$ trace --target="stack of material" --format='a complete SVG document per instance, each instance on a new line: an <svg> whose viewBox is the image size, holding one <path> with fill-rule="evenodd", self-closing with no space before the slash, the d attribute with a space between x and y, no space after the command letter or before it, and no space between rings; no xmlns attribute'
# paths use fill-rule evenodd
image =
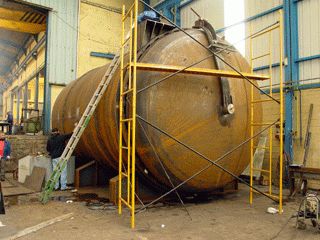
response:
<svg viewBox="0 0 320 240"><path fill-rule="evenodd" d="M46 173L46 169L44 168L38 167L34 167L32 171L32 174L27 176L23 185L28 188L33 190L37 192L39 192L41 191L44 184L45 177Z"/></svg>

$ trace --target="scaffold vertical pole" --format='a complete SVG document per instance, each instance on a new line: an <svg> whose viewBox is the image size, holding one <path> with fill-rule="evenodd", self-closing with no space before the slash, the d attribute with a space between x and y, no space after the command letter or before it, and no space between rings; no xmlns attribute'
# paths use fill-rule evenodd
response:
<svg viewBox="0 0 320 240"><path fill-rule="evenodd" d="M250 194L249 201L251 206L253 202L253 188L252 190L253 182L253 156L254 140L252 139L254 132L253 123L254 119L254 115L253 110L254 112L253 100L254 102L253 95L254 91L253 86L251 83L250 90L250 139L251 137L250 144ZM253 43L251 37L249 41L250 49L250 61L251 73L253 73ZM252 24L250 21L250 37L252 34Z"/></svg>
<svg viewBox="0 0 320 240"><path fill-rule="evenodd" d="M272 195L272 167L273 149L273 133L272 126L269 130L269 194ZM269 77L270 75L269 84L269 92L270 96L273 96L273 87L272 89L273 79L272 69L273 55L272 53L273 49L273 42L272 33L270 30L269 35Z"/></svg>
<svg viewBox="0 0 320 240"><path fill-rule="evenodd" d="M134 228L135 226L135 152L136 138L135 140L136 134L136 103L137 71L137 52L138 30L138 0L135 0L134 5L134 27L133 48L133 84L132 111L132 164L132 176L131 183L132 181L131 202L131 227Z"/></svg>
<svg viewBox="0 0 320 240"><path fill-rule="evenodd" d="M122 10L122 27L121 42L120 61L121 61L120 68L121 66L120 75L120 88L119 109L119 120L120 118L119 125L119 172L118 179L119 177L118 190L118 213L121 214L122 212L122 203L121 199L122 187L122 160L123 148L122 143L123 145L122 139L122 135L123 125L122 121L123 117L123 100L122 96L123 92L123 81L124 75L123 77L124 59L124 41L125 21L125 5L123 5Z"/></svg>
<svg viewBox="0 0 320 240"><path fill-rule="evenodd" d="M280 165L279 170L280 168L279 179L279 214L282 214L282 195L283 181L282 183L283 177L283 36L283 14L282 10L279 10L279 25L280 25L279 29L280 53L280 74L280 124L280 132L279 136L280 140L280 159L279 163Z"/></svg>

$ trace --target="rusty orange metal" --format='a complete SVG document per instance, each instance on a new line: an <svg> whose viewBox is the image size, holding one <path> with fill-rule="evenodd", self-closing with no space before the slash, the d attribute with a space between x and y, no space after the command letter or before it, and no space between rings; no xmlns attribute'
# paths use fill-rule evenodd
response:
<svg viewBox="0 0 320 240"><path fill-rule="evenodd" d="M219 157L250 137L250 84L244 79L228 78L235 111L233 115L225 115L221 113L221 90L217 76L190 75L185 73L177 75L138 94L137 99L137 113L148 121L154 124L213 160ZM172 188L157 158L157 154L175 186L180 183L208 164L208 162L144 123L138 121L136 138L137 160L136 168L139 176L157 189L164 190ZM114 169L118 169L118 101L120 72L118 68L115 74L76 148L76 154L89 159L94 159ZM52 112L52 125L63 132L72 132L75 121L80 118L91 97L107 69L107 65L92 70L68 85L57 98ZM139 52L139 61L146 63L180 66L187 66L211 54L181 32L173 31L169 34L165 34ZM231 176L216 167L212 167L183 186L180 191L187 193L209 192L224 186L233 180ZM248 143L219 162L223 167L239 176L247 166L250 160ZM236 51L226 51L220 54L228 62L242 72L250 73L250 67L242 55ZM157 72L144 70L137 73L137 89L140 89L170 74L166 72ZM205 34L200 29L188 29L188 33L203 43L208 44ZM210 58L194 67L216 69L214 60ZM261 103L255 103L255 116L262 116ZM255 99L260 100L260 93L255 89ZM153 148L148 141L149 137Z"/></svg>

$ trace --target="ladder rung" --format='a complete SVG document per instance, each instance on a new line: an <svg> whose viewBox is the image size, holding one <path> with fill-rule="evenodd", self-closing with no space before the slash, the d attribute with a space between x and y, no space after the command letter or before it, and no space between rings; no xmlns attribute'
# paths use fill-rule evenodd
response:
<svg viewBox="0 0 320 240"><path fill-rule="evenodd" d="M271 172L268 170L260 169L254 168L251 170L256 171L264 172L269 173Z"/></svg>
<svg viewBox="0 0 320 240"><path fill-rule="evenodd" d="M121 197L122 198L120 198L123 203L130 209L133 207L129 204L128 203L128 202Z"/></svg>
<svg viewBox="0 0 320 240"><path fill-rule="evenodd" d="M267 53L253 58L250 60L255 60L263 57L271 55L269 54L271 53Z"/></svg>
<svg viewBox="0 0 320 240"><path fill-rule="evenodd" d="M122 22L124 22L130 15L131 12L132 14L134 9L135 3L134 3L128 8L130 9L126 10L126 12L124 16L122 18Z"/></svg>
<svg viewBox="0 0 320 240"><path fill-rule="evenodd" d="M126 64L121 70L125 70L129 68L131 65L130 63Z"/></svg>
<svg viewBox="0 0 320 240"><path fill-rule="evenodd" d="M125 119L119 120L122 122L128 122L134 120L131 118L127 118L129 119Z"/></svg>
<svg viewBox="0 0 320 240"><path fill-rule="evenodd" d="M131 38L131 34L124 42L122 45L123 48Z"/></svg>
<svg viewBox="0 0 320 240"><path fill-rule="evenodd" d="M274 194L264 193L266 195L270 197L275 199L279 199L279 196L273 195ZM260 194L260 193L253 189L251 190L254 192Z"/></svg>
<svg viewBox="0 0 320 240"><path fill-rule="evenodd" d="M262 149L269 150L269 147L255 146L253 147L257 149Z"/></svg>
<svg viewBox="0 0 320 240"><path fill-rule="evenodd" d="M128 149L128 147L122 146L122 149Z"/></svg>
<svg viewBox="0 0 320 240"><path fill-rule="evenodd" d="M117 68L114 66L119 66L119 55L117 55L112 61L107 70L106 74L106 78L103 78L98 86L85 110L82 114L80 120L77 125L74 129L74 131L65 148L56 167L53 171L48 181L45 186L43 193L42 202L48 201L48 199L53 189L53 184L55 184L58 180L61 175L63 169L62 168L67 162L76 146L83 132L86 127L85 121L92 115L96 107L101 99L101 96L106 92L106 86L109 81L107 80L107 76L109 80L110 78ZM131 119L125 119L126 121Z"/></svg>
<svg viewBox="0 0 320 240"><path fill-rule="evenodd" d="M254 100L250 102L253 103L258 103L263 102L267 102L276 101L272 99L261 99L259 100ZM279 99L275 99L279 101L281 100Z"/></svg>
<svg viewBox="0 0 320 240"><path fill-rule="evenodd" d="M251 126L266 126L271 125L274 123L251 123Z"/></svg>
<svg viewBox="0 0 320 240"><path fill-rule="evenodd" d="M121 94L122 96L127 94L133 91L133 88L130 89L125 91Z"/></svg>

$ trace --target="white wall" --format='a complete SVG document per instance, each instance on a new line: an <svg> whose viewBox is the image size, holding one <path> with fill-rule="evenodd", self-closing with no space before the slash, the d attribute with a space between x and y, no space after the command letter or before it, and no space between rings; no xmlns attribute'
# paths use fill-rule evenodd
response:
<svg viewBox="0 0 320 240"><path fill-rule="evenodd" d="M215 29L223 28L224 24L224 1L222 0L194 0L192 3L182 8L181 9L181 26L185 28L189 28L193 26L193 23L199 18L191 11L191 7L192 8L198 13L202 16L201 17L209 21Z"/></svg>
<svg viewBox="0 0 320 240"><path fill-rule="evenodd" d="M248 18L269 10L282 4L282 0L270 0L266 1L262 0L245 0L245 18ZM246 30L246 37L258 31L271 25L279 20L279 12L277 11L251 21L245 24ZM252 41L252 50L253 58L270 52L269 48L270 36L267 34L260 37L256 38ZM271 64L279 63L279 48L280 38L278 30L274 30L271 34L272 39L271 48ZM269 65L270 61L269 57L265 57L253 61L253 68ZM279 83L279 68L277 67L272 69L273 83ZM250 50L249 39L246 43L246 57L249 62L250 60ZM269 68L265 70L262 70L255 72L261 74L270 74ZM269 84L269 81L259 82L259 86L264 86Z"/></svg>
<svg viewBox="0 0 320 240"><path fill-rule="evenodd" d="M320 10L320 0L305 0L297 3L298 5L298 22L299 30L298 34L299 40L299 57L306 57L320 54L320 18L319 14ZM303 80L303 79L318 78L320 77L320 59L315 59L310 61L300 62L299 65L300 79ZM319 83L320 79L311 80L303 82L303 84L315 83Z"/></svg>

